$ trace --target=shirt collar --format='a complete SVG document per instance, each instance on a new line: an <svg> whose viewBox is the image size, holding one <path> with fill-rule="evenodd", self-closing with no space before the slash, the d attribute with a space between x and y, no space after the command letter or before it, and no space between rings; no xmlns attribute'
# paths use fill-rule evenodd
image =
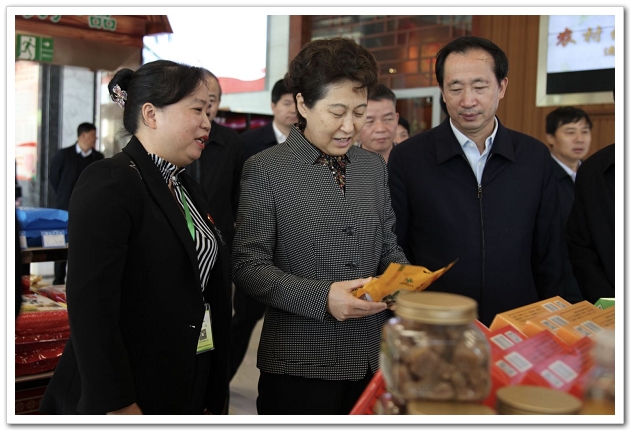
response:
<svg viewBox="0 0 630 430"><path fill-rule="evenodd" d="M466 136L453 125L452 119L449 119L451 127L455 136L459 143L463 148L466 143L470 141L474 144L474 142ZM490 136L486 140L486 150L483 152L488 152L491 150L493 142L496 136L498 129L498 121L495 115L494 120L494 128Z"/></svg>
<svg viewBox="0 0 630 430"><path fill-rule="evenodd" d="M277 126L276 127L275 121L272 121L272 126L275 136L277 143L282 143L286 141L287 137L287 136L283 134Z"/></svg>
<svg viewBox="0 0 630 430"><path fill-rule="evenodd" d="M76 153L82 155L83 157L87 157L88 156L92 153L92 149L91 148L87 151L83 151L78 143L78 141L75 145Z"/></svg>
<svg viewBox="0 0 630 430"><path fill-rule="evenodd" d="M554 155L555 154L550 153L551 156L560 166L571 178L572 179L574 183L575 182L576 176L577 173L567 166ZM579 161L579 164L581 164L581 161Z"/></svg>
<svg viewBox="0 0 630 430"><path fill-rule="evenodd" d="M160 171L161 174L167 185L172 178L178 180L179 175L185 170L185 167L179 168L175 165L163 159L155 154L148 154L151 158Z"/></svg>

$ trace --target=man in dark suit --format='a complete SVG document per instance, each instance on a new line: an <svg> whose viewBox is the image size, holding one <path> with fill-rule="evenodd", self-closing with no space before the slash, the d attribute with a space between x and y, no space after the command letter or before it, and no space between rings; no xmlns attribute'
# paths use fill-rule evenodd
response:
<svg viewBox="0 0 630 430"><path fill-rule="evenodd" d="M567 224L567 239L569 254L575 276L585 299L594 304L599 298L615 298L615 145L611 144L601 149L589 157L581 166L575 182L575 200Z"/></svg>
<svg viewBox="0 0 630 430"><path fill-rule="evenodd" d="M244 148L243 152L245 160L255 154L285 141L292 127L297 121L297 114L293 94L286 89L283 78L274 84L271 94L271 107L274 117L273 121L262 127L242 133ZM250 296L243 293L240 288L235 288L233 301L234 313L232 320L230 344L230 379L235 375L246 354L252 332L257 323L264 316L265 306Z"/></svg>
<svg viewBox="0 0 630 430"><path fill-rule="evenodd" d="M244 158L246 159L253 155L278 143L282 143L286 140L291 128L297 121L297 117L294 99L292 94L287 91L284 85L284 80L280 79L274 84L271 94L271 107L274 117L272 121L265 126L242 133L242 137L244 144Z"/></svg>
<svg viewBox="0 0 630 430"><path fill-rule="evenodd" d="M554 167L555 177L557 181L559 202L563 231L566 227L567 220L574 200L574 185L576 174L584 156L588 153L590 147L592 122L588 116L583 110L570 106L566 106L555 109L546 116L546 137L551 155L555 162ZM566 273L565 298L568 302L575 303L584 300L572 271L570 260L567 255L565 262Z"/></svg>
<svg viewBox="0 0 630 430"><path fill-rule="evenodd" d="M491 41L477 37L467 36L456 39L443 47L437 54L435 69L437 80L450 117L435 128L414 136L395 146L390 155L388 166L392 203L396 216L396 232L398 240L410 262L435 270L459 258L459 262L428 289L434 291L443 291L467 296L477 300L479 320L488 326L498 313L564 293L563 265L566 251L557 201L557 188L553 173L553 161L546 146L536 139L503 126L495 115L500 100L504 97L508 82L508 62L505 53Z"/></svg>
<svg viewBox="0 0 630 430"><path fill-rule="evenodd" d="M231 248L234 231L240 188L240 179L244 162L243 153L243 144L240 133L215 121L221 101L222 91L216 75L212 74L208 80L211 97L211 128L208 140L200 158L186 168L186 172L191 176L201 185L214 212L218 225L223 226L225 239Z"/></svg>
<svg viewBox="0 0 630 430"><path fill-rule="evenodd" d="M69 205L70 197L81 173L90 164L104 158L103 154L95 149L96 139L97 141L96 128L94 124L85 122L80 124L77 129L77 142L72 146L62 149L56 153L51 162L49 173L49 180L52 187L56 194L56 208L68 211ZM62 261L54 263L54 271L55 273L53 283L55 285L65 284L66 272L66 261Z"/></svg>

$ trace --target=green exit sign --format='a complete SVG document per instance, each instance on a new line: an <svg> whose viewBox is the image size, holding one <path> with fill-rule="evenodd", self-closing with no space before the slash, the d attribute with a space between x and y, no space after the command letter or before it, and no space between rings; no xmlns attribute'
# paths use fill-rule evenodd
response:
<svg viewBox="0 0 630 430"><path fill-rule="evenodd" d="M16 41L16 60L26 60L48 62L52 62L53 56L53 39L43 37L28 35L18 34Z"/></svg>

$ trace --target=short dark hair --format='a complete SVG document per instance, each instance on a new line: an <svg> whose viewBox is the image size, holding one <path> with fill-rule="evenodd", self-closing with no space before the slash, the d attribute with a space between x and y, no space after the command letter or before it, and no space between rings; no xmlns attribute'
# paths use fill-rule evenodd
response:
<svg viewBox="0 0 630 430"><path fill-rule="evenodd" d="M77 129L77 137L86 132L90 132L94 130L96 130L96 126L92 123L85 122L80 124L79 125Z"/></svg>
<svg viewBox="0 0 630 430"><path fill-rule="evenodd" d="M123 124L128 133L136 134L141 118L141 108L146 103L151 103L159 108L174 104L193 93L201 83L205 83L205 78L209 72L203 68L186 65L167 60L157 60L143 65L135 71L127 68L119 70L108 84L109 96L115 101L119 98L113 89L118 85L121 90L126 92L126 99L124 103Z"/></svg>
<svg viewBox="0 0 630 430"><path fill-rule="evenodd" d="M558 128L565 124L580 122L581 119L585 119L589 127L592 128L592 123L587 113L581 109L571 106L565 106L555 109L546 116L546 133L554 136Z"/></svg>
<svg viewBox="0 0 630 430"><path fill-rule="evenodd" d="M219 88L219 101L222 97L222 89L218 78L213 73L206 69L205 70L206 75L216 80Z"/></svg>
<svg viewBox="0 0 630 430"><path fill-rule="evenodd" d="M395 106L396 102L396 97L393 91L384 84L379 83L375 87L374 91L369 94L369 100L378 101L384 100L388 100L392 101Z"/></svg>
<svg viewBox="0 0 630 430"><path fill-rule="evenodd" d="M330 84L350 81L358 83L354 90L366 88L369 97L378 81L378 67L374 56L366 49L351 39L342 37L313 40L305 45L291 62L284 80L285 86L292 93L297 105L296 95L301 92L305 105L311 109L317 102L326 96ZM306 126L306 119L297 111L298 127L303 131Z"/></svg>
<svg viewBox="0 0 630 430"><path fill-rule="evenodd" d="M410 126L410 125L407 119L401 116L399 116L398 125L400 125L406 129L407 133L411 135Z"/></svg>
<svg viewBox="0 0 630 430"><path fill-rule="evenodd" d="M274 105L275 104L281 99L283 95L287 94L291 94L291 91L287 90L287 89L284 83L284 79L279 79L274 85L272 89L271 96L271 101Z"/></svg>
<svg viewBox="0 0 630 430"><path fill-rule="evenodd" d="M450 42L439 50L436 56L435 72L439 87L443 89L444 69L445 61L449 54L454 52L463 54L474 49L480 49L485 51L492 56L494 63L494 73L499 84L503 79L507 77L508 71L508 60L506 54L495 44L490 40L474 36L462 36Z"/></svg>

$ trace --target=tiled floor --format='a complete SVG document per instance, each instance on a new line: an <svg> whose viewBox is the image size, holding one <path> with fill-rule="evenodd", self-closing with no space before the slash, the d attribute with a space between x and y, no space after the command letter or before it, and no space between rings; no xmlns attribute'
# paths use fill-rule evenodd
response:
<svg viewBox="0 0 630 430"><path fill-rule="evenodd" d="M252 334L246 355L238 371L231 382L229 415L257 415L256 405L257 391L257 387L259 376L259 371L256 365L256 356L263 320L261 319L256 326Z"/></svg>

